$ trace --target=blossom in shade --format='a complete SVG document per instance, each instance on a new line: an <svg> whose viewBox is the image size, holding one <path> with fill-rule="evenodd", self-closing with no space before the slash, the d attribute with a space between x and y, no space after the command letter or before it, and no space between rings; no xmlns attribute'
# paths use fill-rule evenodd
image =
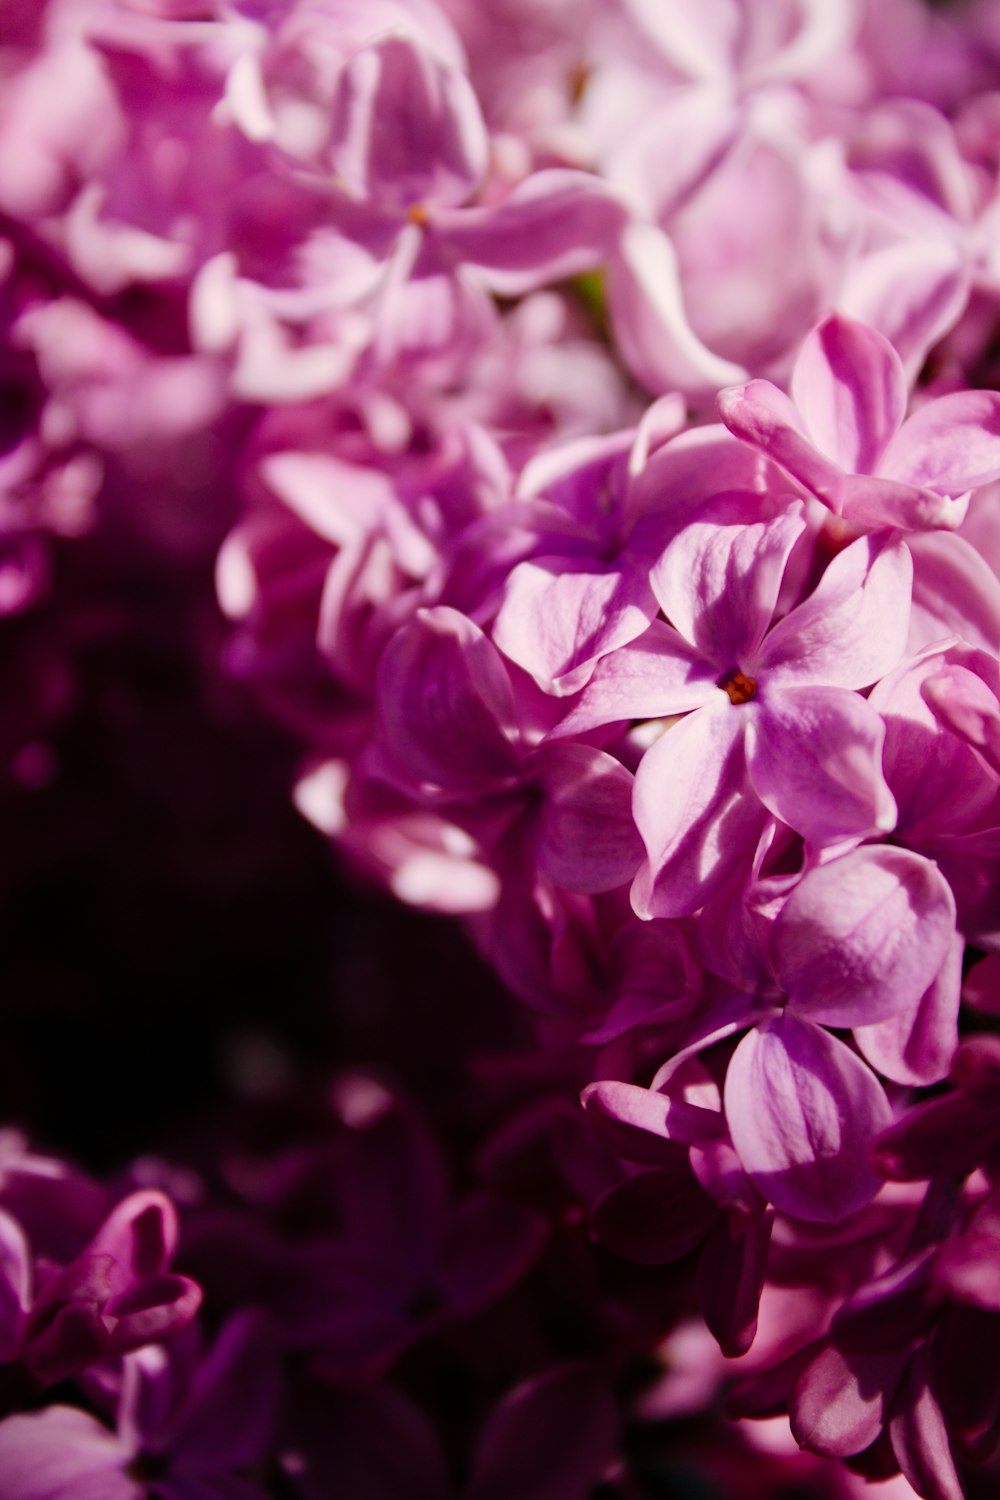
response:
<svg viewBox="0 0 1000 1500"><path fill-rule="evenodd" d="M144 1500L151 1495L171 1500L262 1500L266 1492L243 1476L267 1450L274 1429L280 1392L278 1368L266 1326L257 1315L244 1313L226 1323L212 1348L201 1352L195 1338L187 1338L169 1354L151 1345L127 1357L124 1366L115 1432L88 1412L56 1404L36 1413L11 1416L0 1424L0 1487L27 1500Z"/></svg>

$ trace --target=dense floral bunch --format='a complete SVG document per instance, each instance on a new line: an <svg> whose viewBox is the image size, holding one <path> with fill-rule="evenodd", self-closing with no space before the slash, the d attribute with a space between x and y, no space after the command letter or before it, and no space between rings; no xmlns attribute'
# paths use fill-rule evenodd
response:
<svg viewBox="0 0 1000 1500"><path fill-rule="evenodd" d="M707 1427L688 1455L739 1496L793 1482L846 1498L895 1475L886 1495L962 1500L997 1486L1000 1384L991 1351L1000 1302L1000 460L1000 32L990 0L951 13L906 0L491 0L54 0L7 6L0 49L0 306L5 334L0 472L0 609L12 619L44 607L62 538L91 531L117 555L196 578L214 558L226 674L295 741L295 804L366 884L460 921L507 990L498 1034L445 1046L456 1095L445 1112L386 1045L372 1068L336 1073L315 1119L285 1122L271 1150L218 1138L177 1167L139 1161L107 1188L12 1137L0 1166L0 1495L25 1500L470 1499L672 1496L636 1436L695 1413ZM59 702L20 717L4 778L30 786ZM455 999L429 993L421 1020L431 1039L454 1025Z"/></svg>

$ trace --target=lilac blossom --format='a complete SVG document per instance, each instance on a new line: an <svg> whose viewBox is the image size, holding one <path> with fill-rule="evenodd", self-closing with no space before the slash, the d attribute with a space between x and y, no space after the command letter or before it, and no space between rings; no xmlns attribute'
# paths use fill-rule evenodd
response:
<svg viewBox="0 0 1000 1500"><path fill-rule="evenodd" d="M1000 1391L987 1354L997 1329L1000 1015L1000 482L997 27L984 3L932 15L921 0L589 0L576 6L464 0L9 0L0 47L0 629L4 636L4 1082L16 1113L106 1166L100 1181L4 1132L0 1141L0 1492L35 1500L327 1500L641 1499L705 1482L745 1500L800 1482L824 1500L857 1500L864 1477L926 1500L976 1500L996 1485ZM158 1114L150 1085L148 1033L168 1050L169 1092ZM84 987L93 927L106 941Z"/></svg>
<svg viewBox="0 0 1000 1500"><path fill-rule="evenodd" d="M116 1431L112 1432L92 1415L77 1408L53 1405L38 1413L8 1417L0 1426L0 1484L30 1500L107 1496L107 1500L141 1500L151 1494L182 1500L196 1495L221 1500L259 1500L266 1492L234 1471L248 1471L267 1450L277 1413L280 1378L266 1329L258 1318L244 1314L226 1323L212 1349L202 1352L192 1340L168 1354L151 1345L128 1356L124 1365Z"/></svg>
<svg viewBox="0 0 1000 1500"><path fill-rule="evenodd" d="M799 484L852 526L867 529L896 527L907 530L958 526L965 515L969 492L998 478L1000 401L993 392L962 391L930 401L906 418L907 384L898 355L882 335L840 315L830 315L804 341L793 372L790 398L768 382L756 381L721 393L720 412L732 432L760 449Z"/></svg>
<svg viewBox="0 0 1000 1500"><path fill-rule="evenodd" d="M688 714L645 753L637 773L634 812L648 855L633 896L640 915L681 915L703 904L741 860L748 862L770 811L822 849L891 829L897 813L880 768L884 725L858 692L889 670L902 653L910 583L910 564L903 544L891 536L854 542L830 564L813 594L772 625L783 574L805 522L796 502L770 504L739 492L710 501L660 557L649 578L671 626L656 620L646 634L602 663L559 732L615 721Z"/></svg>

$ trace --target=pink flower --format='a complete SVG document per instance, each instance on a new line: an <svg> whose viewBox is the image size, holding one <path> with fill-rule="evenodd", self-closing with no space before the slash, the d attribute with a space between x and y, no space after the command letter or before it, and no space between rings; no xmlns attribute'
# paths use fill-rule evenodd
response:
<svg viewBox="0 0 1000 1500"><path fill-rule="evenodd" d="M721 392L718 409L731 432L761 451L793 479L853 527L868 530L890 527L912 530L958 526L966 514L969 492L1000 477L1000 395L986 391L959 392L929 401L906 420L907 384L899 356L882 335L841 315L831 313L805 340L791 376L791 399L768 381L758 380Z"/></svg>

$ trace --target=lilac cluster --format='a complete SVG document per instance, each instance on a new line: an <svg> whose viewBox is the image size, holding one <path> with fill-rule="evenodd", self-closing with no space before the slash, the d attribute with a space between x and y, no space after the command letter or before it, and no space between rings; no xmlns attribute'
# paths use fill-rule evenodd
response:
<svg viewBox="0 0 1000 1500"><path fill-rule="evenodd" d="M364 888L457 920L503 988L492 1030L457 1020L477 996L416 984L423 1051L444 1057L448 1084L344 1016L353 1041L300 1112L282 1074L282 1121L210 1120L204 1142L123 1167L108 1187L10 1136L0 1166L0 1500L495 1500L670 1499L678 1453L736 1499L796 1483L837 1500L887 1480L886 1497L970 1500L1000 1484L1000 1384L991 1351L1000 1308L1000 408L1000 29L991 0L940 10L911 0L113 0L12 0L0 31L0 612L11 629L66 598L59 559L91 544L183 584L191 678L255 706L295 747L294 804ZM14 800L50 777L45 738L70 707L57 686L18 709L0 775Z"/></svg>

